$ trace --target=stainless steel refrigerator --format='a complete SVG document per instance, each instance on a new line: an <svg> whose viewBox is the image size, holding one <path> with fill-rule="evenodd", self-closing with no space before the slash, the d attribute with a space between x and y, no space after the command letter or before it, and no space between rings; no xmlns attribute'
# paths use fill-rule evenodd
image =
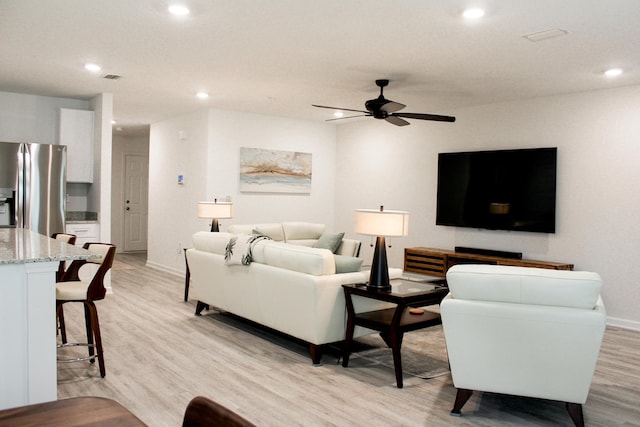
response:
<svg viewBox="0 0 640 427"><path fill-rule="evenodd" d="M66 174L66 146L29 143L0 142L0 228L17 227L28 228L41 234L49 236L54 232L65 232Z"/></svg>

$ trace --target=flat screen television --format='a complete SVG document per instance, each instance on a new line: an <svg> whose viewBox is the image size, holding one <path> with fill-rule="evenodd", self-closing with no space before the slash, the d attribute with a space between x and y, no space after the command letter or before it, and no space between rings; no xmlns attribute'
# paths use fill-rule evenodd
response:
<svg viewBox="0 0 640 427"><path fill-rule="evenodd" d="M511 230L547 233L555 233L557 148L546 148L440 153L438 160L437 209L435 224L439 225L498 230Z"/></svg>

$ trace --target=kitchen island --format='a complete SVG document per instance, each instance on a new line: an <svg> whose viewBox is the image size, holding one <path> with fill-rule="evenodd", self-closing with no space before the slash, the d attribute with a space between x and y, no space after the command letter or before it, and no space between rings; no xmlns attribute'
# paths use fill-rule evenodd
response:
<svg viewBox="0 0 640 427"><path fill-rule="evenodd" d="M55 311L55 282L56 272L60 261L95 258L99 256L88 251L39 234L28 229L16 228L1 228L0 233L0 312L2 316L0 325L0 409L57 400L56 329Z"/></svg>

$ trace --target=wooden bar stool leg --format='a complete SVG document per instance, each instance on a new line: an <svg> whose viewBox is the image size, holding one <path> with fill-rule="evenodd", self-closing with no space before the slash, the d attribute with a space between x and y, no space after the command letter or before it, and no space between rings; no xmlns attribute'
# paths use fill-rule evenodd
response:
<svg viewBox="0 0 640 427"><path fill-rule="evenodd" d="M66 330L64 317L63 304L59 303L57 306L57 312L56 314L62 343L66 345L67 341Z"/></svg>
<svg viewBox="0 0 640 427"><path fill-rule="evenodd" d="M90 363L94 363L95 359L93 357L95 353L94 346L94 337L92 323L91 314L91 310L89 305L89 301L84 301L85 322L87 338L89 359Z"/></svg>
<svg viewBox="0 0 640 427"><path fill-rule="evenodd" d="M97 309L93 301L87 301L86 305L90 313L90 321L93 335L95 339L96 355L98 360L101 377L105 377L106 371L104 362L103 351L99 321Z"/></svg>

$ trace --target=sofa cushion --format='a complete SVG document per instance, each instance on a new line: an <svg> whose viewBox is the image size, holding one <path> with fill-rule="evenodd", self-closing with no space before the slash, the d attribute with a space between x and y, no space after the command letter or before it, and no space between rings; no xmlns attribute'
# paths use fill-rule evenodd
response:
<svg viewBox="0 0 640 427"><path fill-rule="evenodd" d="M283 222L282 226L284 233L284 238L286 243L289 243L312 247L326 229L324 224L304 222Z"/></svg>
<svg viewBox="0 0 640 427"><path fill-rule="evenodd" d="M360 271L363 259L354 257L338 255L334 255L336 274L356 272Z"/></svg>
<svg viewBox="0 0 640 427"><path fill-rule="evenodd" d="M312 247L319 248L329 249L332 253L336 253L336 252L342 241L344 234L344 232L338 233L330 233L324 232L315 243Z"/></svg>
<svg viewBox="0 0 640 427"><path fill-rule="evenodd" d="M447 282L452 296L457 299L464 299L486 301L593 309L597 302L603 282L597 273L581 271L556 270L536 268L488 265L455 265L447 271Z"/></svg>
<svg viewBox="0 0 640 427"><path fill-rule="evenodd" d="M254 261L269 265L303 273L319 276L335 274L336 269L335 266L334 256L329 250L302 246L278 242L269 241L264 243L258 256L254 256Z"/></svg>
<svg viewBox="0 0 640 427"><path fill-rule="evenodd" d="M234 225L228 226L228 232L234 234L260 234L268 237L275 241L284 241L285 237L282 224L278 223L266 223L262 224Z"/></svg>

